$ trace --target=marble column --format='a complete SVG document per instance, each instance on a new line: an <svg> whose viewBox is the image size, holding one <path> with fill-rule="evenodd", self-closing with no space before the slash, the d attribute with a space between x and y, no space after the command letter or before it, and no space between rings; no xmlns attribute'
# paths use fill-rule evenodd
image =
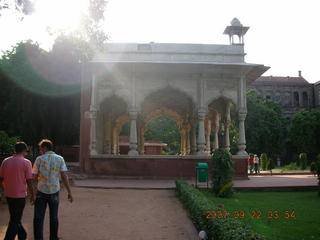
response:
<svg viewBox="0 0 320 240"><path fill-rule="evenodd" d="M196 131L196 126L194 121L191 126L190 135L190 142L191 148L190 150L192 155L196 154L197 150L197 146Z"/></svg>
<svg viewBox="0 0 320 240"><path fill-rule="evenodd" d="M91 96L90 115L90 154L93 155L97 155L97 135L96 130L97 112L98 112L97 105L97 100L96 81L96 77L93 73L92 75L91 88Z"/></svg>
<svg viewBox="0 0 320 240"><path fill-rule="evenodd" d="M186 145L186 155L190 155L191 151L190 135L190 126L188 126L187 131L186 135L187 133L186 142L187 140Z"/></svg>
<svg viewBox="0 0 320 240"><path fill-rule="evenodd" d="M90 113L91 124L90 131L90 136L91 140L90 147L90 154L93 155L97 155L97 140L96 129L96 125L97 111L95 109L91 108Z"/></svg>
<svg viewBox="0 0 320 240"><path fill-rule="evenodd" d="M230 135L229 130L231 122L230 111L230 105L229 101L226 105L224 127L224 149L227 149L225 150L230 151Z"/></svg>
<svg viewBox="0 0 320 240"><path fill-rule="evenodd" d="M182 124L180 132L181 141L180 148L180 153L183 157L184 156L186 155L187 143L186 145L187 141L186 142L187 138L187 133L186 129L185 124Z"/></svg>
<svg viewBox="0 0 320 240"><path fill-rule="evenodd" d="M206 133L206 143L205 150L208 155L212 154L211 153L211 144L210 140L211 132L211 120L207 119L206 123L205 121L206 125L206 129L205 127Z"/></svg>
<svg viewBox="0 0 320 240"><path fill-rule="evenodd" d="M216 114L214 128L214 147L213 145L214 150L220 149L219 148L219 135L220 121L219 116L220 115Z"/></svg>
<svg viewBox="0 0 320 240"><path fill-rule="evenodd" d="M130 146L129 144L130 149L128 153L128 155L132 156L136 156L140 154L138 153L137 148L137 143L138 145L137 136L137 118L138 112L135 110L131 110L129 111L130 119Z"/></svg>
<svg viewBox="0 0 320 240"><path fill-rule="evenodd" d="M202 109L198 111L198 137L197 142L198 150L197 155L206 155L205 150L205 145L206 141L205 136L205 124L204 122L206 114L205 110Z"/></svg>
<svg viewBox="0 0 320 240"><path fill-rule="evenodd" d="M240 76L242 77L239 79L238 92L238 99L237 108L239 124L239 133L238 150L237 155L244 156L248 156L248 153L244 150L246 150L246 146L245 127L245 121L247 113L246 93L246 81L244 76Z"/></svg>
<svg viewBox="0 0 320 240"><path fill-rule="evenodd" d="M117 150L118 152L117 148L118 150L117 143L117 130L113 124L112 140L112 153L113 155L117 155Z"/></svg>
<svg viewBox="0 0 320 240"><path fill-rule="evenodd" d="M246 149L246 145L245 128L245 120L247 113L247 111L243 109L241 109L238 111L239 129L239 133L238 150L237 155L241 155L246 156L249 154L245 151Z"/></svg>

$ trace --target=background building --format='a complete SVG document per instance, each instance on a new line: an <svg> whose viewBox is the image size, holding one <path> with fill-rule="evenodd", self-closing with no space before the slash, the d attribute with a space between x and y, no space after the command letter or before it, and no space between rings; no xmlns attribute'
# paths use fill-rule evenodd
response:
<svg viewBox="0 0 320 240"><path fill-rule="evenodd" d="M299 71L297 77L292 77L288 76L284 77L274 76L264 76L260 77L249 86L249 88L255 88L260 92L260 96L264 98L273 100L280 103L282 107L283 111L283 115L288 118L292 118L295 113L302 109L311 109L320 106L319 102L320 96L320 81L314 84L310 83L301 75L301 71Z"/></svg>

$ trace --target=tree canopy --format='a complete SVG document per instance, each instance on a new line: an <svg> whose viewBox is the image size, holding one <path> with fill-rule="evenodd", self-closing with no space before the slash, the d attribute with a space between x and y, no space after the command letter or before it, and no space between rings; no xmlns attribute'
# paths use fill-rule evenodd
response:
<svg viewBox="0 0 320 240"><path fill-rule="evenodd" d="M320 145L320 111L315 109L309 111L307 110L302 110L296 113L293 118L291 127L290 136L295 147L298 153L307 153L314 157L319 153Z"/></svg>
<svg viewBox="0 0 320 240"><path fill-rule="evenodd" d="M1 11L6 10L14 10L19 12L23 14L28 14L32 13L33 9L33 5L31 1L29 0L0 0L0 17L1 15Z"/></svg>
<svg viewBox="0 0 320 240"><path fill-rule="evenodd" d="M158 140L163 142L164 143L168 144L165 150L170 154L179 154L180 148L180 133L179 128L176 122L170 118L166 116L162 116L160 117L155 119L149 122L147 126L147 130L145 134L145 139L148 140Z"/></svg>
<svg viewBox="0 0 320 240"><path fill-rule="evenodd" d="M264 153L268 153L268 155L280 154L283 151L285 134L286 134L285 125L286 120L282 117L281 112L281 108L279 104L270 100L266 99L259 98L258 91L254 89L247 92L247 106L248 112L246 120L246 131L247 151L259 154Z"/></svg>
<svg viewBox="0 0 320 240"><path fill-rule="evenodd" d="M29 144L36 144L40 137L49 137L55 139L60 144L73 144L78 142L79 116L80 69L78 56L73 54L73 49L68 47L63 49L64 57L58 52L62 44L60 41L60 46L54 46L52 52L47 52L43 50L35 43L28 41L20 43L11 51L6 52L0 61L0 79L2 87L0 91L0 117L1 129L6 131L10 135L19 136Z"/></svg>

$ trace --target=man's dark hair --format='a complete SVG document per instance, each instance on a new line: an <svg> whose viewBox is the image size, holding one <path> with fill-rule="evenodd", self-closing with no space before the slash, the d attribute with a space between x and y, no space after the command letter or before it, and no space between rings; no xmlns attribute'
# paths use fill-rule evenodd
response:
<svg viewBox="0 0 320 240"><path fill-rule="evenodd" d="M19 154L20 153L25 152L23 151L27 151L28 148L26 143L24 142L16 142L15 147L15 153Z"/></svg>
<svg viewBox="0 0 320 240"><path fill-rule="evenodd" d="M47 139L44 139L39 142L38 146L42 148L45 147L48 149L46 150L50 150L49 151L53 149L53 144L51 140Z"/></svg>

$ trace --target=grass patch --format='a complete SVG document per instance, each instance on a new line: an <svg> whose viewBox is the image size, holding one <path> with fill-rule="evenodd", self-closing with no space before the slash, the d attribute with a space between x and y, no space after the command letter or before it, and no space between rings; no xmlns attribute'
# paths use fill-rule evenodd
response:
<svg viewBox="0 0 320 240"><path fill-rule="evenodd" d="M228 212L230 218L235 218L242 221L251 226L254 231L265 236L267 240L305 240L320 239L320 198L318 197L316 192L237 192L233 198L227 199L218 198L214 197L213 193L208 190L201 190L213 206L224 204L224 210ZM287 218L286 211L291 215L290 218ZM261 211L261 218L257 218L260 213ZM244 213L244 218L241 217ZM277 219L277 212L279 217Z"/></svg>

